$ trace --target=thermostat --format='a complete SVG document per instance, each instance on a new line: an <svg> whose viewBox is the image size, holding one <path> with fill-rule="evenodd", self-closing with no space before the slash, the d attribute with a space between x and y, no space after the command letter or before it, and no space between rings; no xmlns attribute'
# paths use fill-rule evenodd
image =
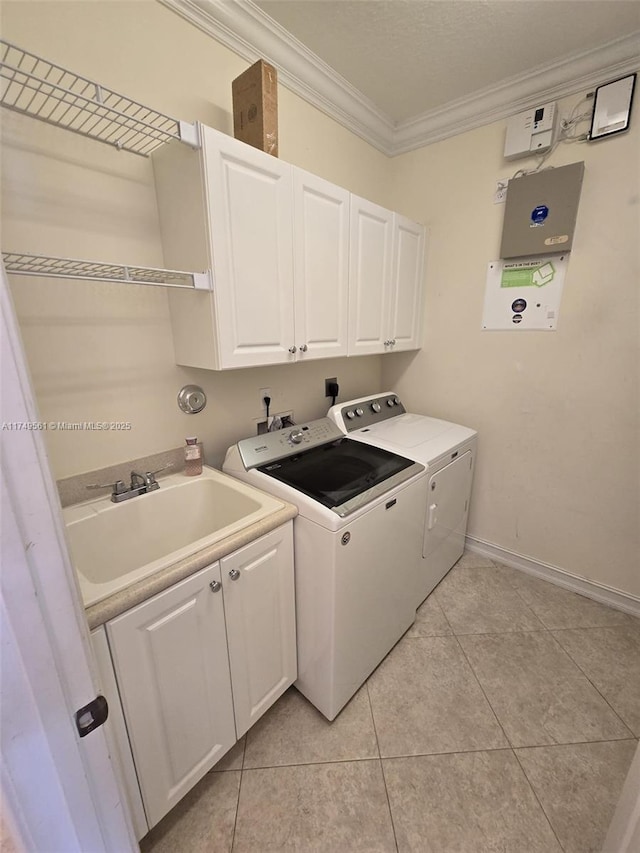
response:
<svg viewBox="0 0 640 853"><path fill-rule="evenodd" d="M550 102L521 113L509 119L507 127L504 155L505 159L515 159L537 153L542 153L548 150L553 143L556 126L557 114L556 102Z"/></svg>

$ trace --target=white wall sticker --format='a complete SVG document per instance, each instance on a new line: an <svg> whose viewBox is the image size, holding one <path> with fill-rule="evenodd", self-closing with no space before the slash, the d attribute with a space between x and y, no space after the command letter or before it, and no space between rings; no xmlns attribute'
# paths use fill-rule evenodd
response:
<svg viewBox="0 0 640 853"><path fill-rule="evenodd" d="M484 330L556 330L560 304L569 254L508 261L491 261L488 266L482 326Z"/></svg>

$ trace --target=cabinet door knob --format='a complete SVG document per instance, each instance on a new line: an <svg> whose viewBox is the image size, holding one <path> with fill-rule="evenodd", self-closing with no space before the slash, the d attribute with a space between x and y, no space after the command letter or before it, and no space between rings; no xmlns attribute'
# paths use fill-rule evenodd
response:
<svg viewBox="0 0 640 853"><path fill-rule="evenodd" d="M216 580L215 580L209 583L209 585L212 592L216 593L221 590L221 586L222 586L220 582Z"/></svg>
<svg viewBox="0 0 640 853"><path fill-rule="evenodd" d="M396 340L395 339L391 339L389 342L392 346L396 344Z"/></svg>
<svg viewBox="0 0 640 853"><path fill-rule="evenodd" d="M288 351L292 354L295 354L297 350L296 346L291 346Z"/></svg>
<svg viewBox="0 0 640 853"><path fill-rule="evenodd" d="M299 347L300 351L304 353L307 352L308 348L306 344L304 344Z"/></svg>
<svg viewBox="0 0 640 853"><path fill-rule="evenodd" d="M231 569L228 574L231 579L231 580L235 581L239 579L240 575L240 571L236 569Z"/></svg>

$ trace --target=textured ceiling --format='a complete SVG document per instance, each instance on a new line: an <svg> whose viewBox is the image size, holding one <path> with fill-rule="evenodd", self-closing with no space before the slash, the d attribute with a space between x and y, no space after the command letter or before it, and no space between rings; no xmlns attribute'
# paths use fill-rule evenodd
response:
<svg viewBox="0 0 640 853"><path fill-rule="evenodd" d="M391 121L400 123L490 87L625 36L640 29L640 0L254 0L255 4L375 104Z"/></svg>

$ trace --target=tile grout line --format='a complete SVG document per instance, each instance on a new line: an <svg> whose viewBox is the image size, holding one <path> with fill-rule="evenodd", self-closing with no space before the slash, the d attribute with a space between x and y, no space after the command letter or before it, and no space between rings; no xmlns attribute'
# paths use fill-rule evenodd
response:
<svg viewBox="0 0 640 853"><path fill-rule="evenodd" d="M229 853L233 853L233 849L235 844L235 839L237 824L242 784L244 773L244 767L246 752L248 737L246 732L244 739L244 743L242 755L242 761L240 771L240 782L239 782L235 813L233 830L231 840L231 844L229 849Z"/></svg>
<svg viewBox="0 0 640 853"><path fill-rule="evenodd" d="M395 825L386 778L380 747L373 706L369 690L369 678L365 683L370 711L378 753L378 760L380 764L381 771L389 813L396 852L399 850Z"/></svg>
<svg viewBox="0 0 640 853"><path fill-rule="evenodd" d="M619 716L614 709L579 665L553 634L551 629L544 621L533 609L525 599L515 584L508 580L509 584L527 608L541 624L545 632L551 635L555 643L569 658L575 665L611 709L615 715L630 733L632 738L624 738L625 741L636 737L626 724ZM511 745L512 752L532 792L535 799L538 803L553 834L556 839L561 850L565 850L564 846L561 842L542 803L537 794L516 751L516 748ZM464 649L458 638L457 634L454 630L454 635L469 665L507 740L511 744L511 742L498 718L470 661L467 657ZM519 747L528 749L539 748L552 748L559 746L576 745L574 744L554 744L540 747ZM595 742L616 742L624 739L620 739L597 741ZM445 620L450 624L445 612ZM588 741L584 744L592 743L592 741ZM519 632L522 633L534 633L532 632ZM513 632L501 632L504 633L515 633Z"/></svg>
<svg viewBox="0 0 640 853"><path fill-rule="evenodd" d="M602 699L616 717L630 734L630 736L636 738L635 732L632 731L613 706L599 689L586 672L573 657L568 650L564 648L557 638L554 636L552 631L549 631L554 641L558 646L578 669ZM587 629L563 629L566 630L589 630ZM629 739L627 738L617 738L616 740Z"/></svg>
<svg viewBox="0 0 640 853"><path fill-rule="evenodd" d="M508 744L511 752L522 772L525 780L530 789L544 816L554 837L555 837L561 851L566 851L557 835L554 828L535 791L519 760L514 747L495 711L467 655L456 634L454 635L463 655L475 678Z"/></svg>
<svg viewBox="0 0 640 853"><path fill-rule="evenodd" d="M443 607L445 618L452 629L454 636L463 656L469 667L503 734L511 752L522 772L526 782L541 810L561 850L564 851L564 848L560 842L555 831L534 790L528 777L524 771L519 761L512 743L505 730L487 695L481 682L459 639L457 634L450 624Z"/></svg>
<svg viewBox="0 0 640 853"><path fill-rule="evenodd" d="M345 764L414 758L424 758L451 755L506 751L513 749L510 744L504 746L467 749L461 749L436 752L402 753L390 755L343 759L330 759L319 761L283 764L277 765L263 765L247 768L242 772L249 773L255 770L278 770L288 768L321 766L331 764ZM550 745L538 744L530 747L515 747L518 748L542 748ZM585 743L609 742L610 738L605 741L590 741ZM618 740L638 740L635 738L627 737ZM568 744L552 744L557 745L576 745L573 743ZM239 772L237 771L221 771L226 772Z"/></svg>
<svg viewBox="0 0 640 853"><path fill-rule="evenodd" d="M595 744L615 744L630 741L636 742L639 740L634 737L624 737L626 738L614 739L610 738L592 741L581 741L565 743L559 743L532 745L516 747L513 749L518 750L533 750L540 749L551 750L559 748L582 746L589 746Z"/></svg>
<svg viewBox="0 0 640 853"><path fill-rule="evenodd" d="M539 616L527 601L518 588L518 585L509 577L507 577L507 582L513 591L521 601L534 618L540 623L544 630L550 630L544 621L541 616ZM505 568L504 564L501 564L494 561L495 568ZM511 573L517 572L517 570L507 566Z"/></svg>
<svg viewBox="0 0 640 853"><path fill-rule="evenodd" d="M513 745L487 695L474 668L456 634L453 635L464 658L490 709L493 715L495 720L503 734L509 749L513 750Z"/></svg>
<svg viewBox="0 0 640 853"><path fill-rule="evenodd" d="M512 591L520 600L533 619L540 624L540 628L526 629L517 629L513 631L475 632L469 632L467 635L490 633L523 633L544 630L549 630L541 618L535 612L519 591L511 579L506 578L506 583ZM488 569L495 569L506 568L515 571L500 564L493 563L491 566L473 566L463 567L463 571L467 569L471 570L475 569L481 571ZM445 617L453 632L457 636L455 631L445 614ZM442 583L449 573L456 566L454 565L445 576L440 583ZM441 604L440 606L444 613L444 608ZM437 591L439 585L432 592ZM436 601L440 604L439 600L436 597Z"/></svg>
<svg viewBox="0 0 640 853"><path fill-rule="evenodd" d="M563 628L559 627L547 626L542 617L535 612L518 587L518 585L509 581L513 589L541 623L544 624L546 629L550 631L559 630L574 630L604 628L621 627L620 623L605 625L580 625ZM525 573L520 573L527 577L532 578L558 590L560 590L587 601L592 602L616 613L624 613L633 617L635 615L617 609L609 605L568 589L559 586L543 578ZM511 571L518 572L517 568ZM504 564L497 564L502 566ZM512 568L507 566L506 568Z"/></svg>
<svg viewBox="0 0 640 853"><path fill-rule="evenodd" d="M560 850L566 851L565 847L561 842L549 817L545 809L536 792L534 787L527 774L525 769L520 760L515 749L511 749L527 783L545 818L552 832L558 843Z"/></svg>
<svg viewBox="0 0 640 853"><path fill-rule="evenodd" d="M631 735L620 738L606 738L590 741L573 741L560 743L523 745L513 747L509 742L506 746L492 747L481 747L470 749L461 749L435 752L401 753L391 755L344 759L331 759L320 761L293 763L274 765L261 765L244 769L242 773L249 773L259 770L277 770L289 768L321 766L331 764L346 764L404 759L425 758L453 755L469 755L477 753L508 751L531 749L551 749L559 747L587 746L592 744L607 743L619 743L625 741L631 741L638 742L640 739ZM237 770L220 771L220 773L228 773L241 772Z"/></svg>

